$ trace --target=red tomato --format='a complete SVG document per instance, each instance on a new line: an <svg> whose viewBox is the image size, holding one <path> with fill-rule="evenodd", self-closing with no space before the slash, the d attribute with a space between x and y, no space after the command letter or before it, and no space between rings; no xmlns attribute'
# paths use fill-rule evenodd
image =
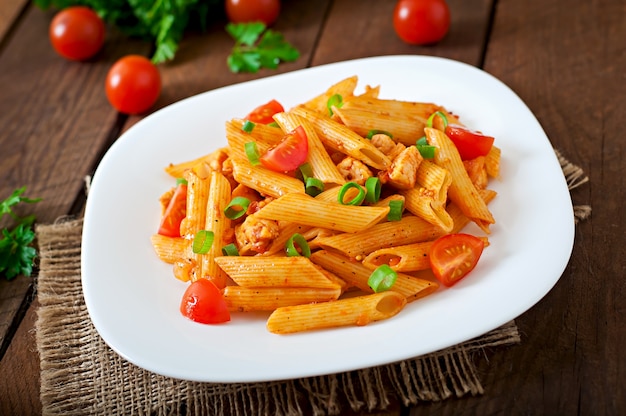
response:
<svg viewBox="0 0 626 416"><path fill-rule="evenodd" d="M308 154L308 138L302 126L298 126L296 129L286 135L281 142L267 151L260 159L262 165L271 170L278 172L286 172L293 171L306 161Z"/></svg>
<svg viewBox="0 0 626 416"><path fill-rule="evenodd" d="M446 235L437 239L431 247L429 254L429 259L432 271L442 284L449 287L453 285L469 273L476 265L482 253L484 246L484 241L474 236L467 234L460 233Z"/></svg>
<svg viewBox="0 0 626 416"><path fill-rule="evenodd" d="M455 145L460 155L462 160L469 160L474 159L479 156L486 156L491 149L494 142L494 138L468 129L462 126L449 124L444 131Z"/></svg>
<svg viewBox="0 0 626 416"><path fill-rule="evenodd" d="M56 14L51 23L49 29L49 36L53 47L59 55L71 60L85 60L92 57L100 50L103 45L105 36L105 25L101 18L90 8L82 6L73 6L65 9Z"/></svg>
<svg viewBox="0 0 626 416"><path fill-rule="evenodd" d="M157 100L161 90L161 80L158 68L148 59L142 56L136 55L129 55L120 59L112 66L107 75L106 82L106 94L109 101L114 108L123 113L128 114L139 114L148 110Z"/></svg>
<svg viewBox="0 0 626 416"><path fill-rule="evenodd" d="M180 307L181 314L186 317L196 322L207 324L213 324L222 323L230 321L230 314L225 300L221 292L211 281L201 278L191 283L183 295Z"/></svg>
<svg viewBox="0 0 626 416"><path fill-rule="evenodd" d="M260 21L269 26L275 22L279 16L281 3L280 0L226 0L225 3L226 14L230 22L235 23L240 23Z"/></svg>
<svg viewBox="0 0 626 416"><path fill-rule="evenodd" d="M272 100L267 103L259 106L250 112L245 118L250 121L261 124L269 124L274 122L273 115L277 113L284 112L284 108L277 100Z"/></svg>
<svg viewBox="0 0 626 416"><path fill-rule="evenodd" d="M180 226L182 221L186 215L186 207L187 185L183 184L179 184L176 189L165 210L159 227L158 234L171 237L180 237Z"/></svg>
<svg viewBox="0 0 626 416"><path fill-rule="evenodd" d="M398 36L406 43L418 45L425 45L437 43L445 36L449 29L450 23L450 13L447 4L444 0L400 0L395 6L393 20L394 28Z"/></svg>

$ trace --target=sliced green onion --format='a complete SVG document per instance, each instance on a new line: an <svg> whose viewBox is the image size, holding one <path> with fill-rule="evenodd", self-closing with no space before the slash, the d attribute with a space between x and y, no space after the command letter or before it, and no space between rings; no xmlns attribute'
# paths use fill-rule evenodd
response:
<svg viewBox="0 0 626 416"><path fill-rule="evenodd" d="M260 155L257 146L255 142L247 142L249 143L245 143L245 152L248 158L248 159L253 166L259 165L260 163Z"/></svg>
<svg viewBox="0 0 626 416"><path fill-rule="evenodd" d="M448 120L446 116L443 112L439 111L436 111L428 118L427 123L427 127L429 127L429 128L433 126L434 116L438 116L442 118L444 125L444 129L448 124Z"/></svg>
<svg viewBox="0 0 626 416"><path fill-rule="evenodd" d="M222 254L226 256L239 256L239 253L237 248L234 242L222 247Z"/></svg>
<svg viewBox="0 0 626 416"><path fill-rule="evenodd" d="M324 191L324 183L320 179L312 177L308 177L305 182L305 193L313 197L317 196L318 195L322 192Z"/></svg>
<svg viewBox="0 0 626 416"><path fill-rule="evenodd" d="M333 106L339 108L341 108L343 104L343 99L341 95L339 94L335 94L329 98L327 102L327 107L329 111L330 116L334 115L333 114L332 108Z"/></svg>
<svg viewBox="0 0 626 416"><path fill-rule="evenodd" d="M382 186L380 179L377 177L369 177L366 181L365 185L366 191L365 200L370 203L377 203L380 197Z"/></svg>
<svg viewBox="0 0 626 416"><path fill-rule="evenodd" d="M340 204L345 205L360 205L365 198L366 192L360 185L355 182L348 182L342 186L339 192L338 196L338 200ZM356 188L359 192L353 199L348 201L344 201L344 197L347 191L352 188Z"/></svg>
<svg viewBox="0 0 626 416"><path fill-rule="evenodd" d="M424 159L432 159L435 157L435 153L436 147L431 145L418 145L417 148L421 155Z"/></svg>
<svg viewBox="0 0 626 416"><path fill-rule="evenodd" d="M309 162L305 162L298 167L297 173L302 181L306 181L307 178L313 177L312 167L311 166Z"/></svg>
<svg viewBox="0 0 626 416"><path fill-rule="evenodd" d="M267 126L272 127L280 128L280 127L277 122L274 121L268 124L267 125Z"/></svg>
<svg viewBox="0 0 626 416"><path fill-rule="evenodd" d="M290 237L285 246L286 253L287 257L302 256L309 258L311 254L311 251L307 241L301 234L295 233ZM301 249L298 252L298 246Z"/></svg>
<svg viewBox="0 0 626 416"><path fill-rule="evenodd" d="M176 185L188 185L188 181L184 178L177 178L176 181Z"/></svg>
<svg viewBox="0 0 626 416"><path fill-rule="evenodd" d="M383 264L378 267L373 272L368 279L368 284L373 291L377 293L388 290L393 286L397 279L397 274L388 264Z"/></svg>
<svg viewBox="0 0 626 416"><path fill-rule="evenodd" d="M403 211L404 209L404 201L402 200L392 200L390 201L389 202L389 208L390 208L389 212L387 216L388 221L397 221L401 220Z"/></svg>
<svg viewBox="0 0 626 416"><path fill-rule="evenodd" d="M192 251L197 254L206 254L210 250L213 243L214 237L214 232L205 230L201 230L196 233L192 245Z"/></svg>
<svg viewBox="0 0 626 416"><path fill-rule="evenodd" d="M381 130L371 129L373 130L368 131L366 138L368 139L372 139L373 136L377 134L382 134L386 135L391 138L393 138L393 135L387 131Z"/></svg>
<svg viewBox="0 0 626 416"><path fill-rule="evenodd" d="M246 120L242 127L242 130L247 133L251 133L253 130L255 126L255 123L248 120Z"/></svg>
<svg viewBox="0 0 626 416"><path fill-rule="evenodd" d="M421 138L416 141L416 146L427 145L428 145L428 142L425 136L422 136Z"/></svg>
<svg viewBox="0 0 626 416"><path fill-rule="evenodd" d="M246 212L249 206L251 201L247 198L239 196L232 199L229 203L224 210L224 213L227 218L234 220L239 218L243 216Z"/></svg>

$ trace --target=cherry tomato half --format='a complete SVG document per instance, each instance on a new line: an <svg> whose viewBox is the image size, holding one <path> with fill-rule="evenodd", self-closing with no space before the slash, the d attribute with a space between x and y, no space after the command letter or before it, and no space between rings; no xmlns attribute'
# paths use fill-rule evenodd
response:
<svg viewBox="0 0 626 416"><path fill-rule="evenodd" d="M225 3L226 14L230 22L235 23L240 23L260 21L269 26L276 21L280 13L281 0L226 0Z"/></svg>
<svg viewBox="0 0 626 416"><path fill-rule="evenodd" d="M486 156L492 148L494 142L494 138L468 129L462 126L450 124L445 129L446 134L455 145L460 155L462 160L470 160L480 156Z"/></svg>
<svg viewBox="0 0 626 416"><path fill-rule="evenodd" d="M123 113L128 114L139 114L145 112L155 103L159 96L161 89L161 80L158 68L148 59L142 56L136 55L129 55L120 59L112 66L107 75L106 82L106 94L109 101L114 108Z"/></svg>
<svg viewBox="0 0 626 416"><path fill-rule="evenodd" d="M90 8L83 6L73 6L62 10L56 14L51 23L49 29L49 36L53 47L57 53L67 59L81 61L92 57L101 49L104 43L105 35L105 25L101 18Z"/></svg>
<svg viewBox="0 0 626 416"><path fill-rule="evenodd" d="M181 313L186 317L198 323L211 324L223 323L230 321L230 314L225 300L222 294L215 284L209 280L202 278L191 283L183 295L180 308Z"/></svg>
<svg viewBox="0 0 626 416"><path fill-rule="evenodd" d="M180 226L182 221L186 215L186 208L187 188L187 184L179 184L176 189L165 210L159 227L158 234L171 237L180 237Z"/></svg>
<svg viewBox="0 0 626 416"><path fill-rule="evenodd" d="M262 165L271 170L278 172L286 172L293 171L306 161L308 154L308 139L303 127L299 125L296 129L285 135L281 142L267 151L260 159Z"/></svg>
<svg viewBox="0 0 626 416"><path fill-rule="evenodd" d="M269 124L274 122L273 115L277 113L284 112L284 108L277 100L272 100L264 104L257 107L249 113L246 117L246 119L252 122L262 124Z"/></svg>
<svg viewBox="0 0 626 416"><path fill-rule="evenodd" d="M452 286L474 269L481 255L484 248L484 241L477 237L467 234L459 233L446 235L439 238L433 243L429 252L429 259L432 271L440 282L447 287Z"/></svg>
<svg viewBox="0 0 626 416"><path fill-rule="evenodd" d="M394 10L393 20L394 28L398 36L406 43L418 45L427 45L437 43L447 34L450 24L450 14L449 9L445 0L399 0Z"/></svg>

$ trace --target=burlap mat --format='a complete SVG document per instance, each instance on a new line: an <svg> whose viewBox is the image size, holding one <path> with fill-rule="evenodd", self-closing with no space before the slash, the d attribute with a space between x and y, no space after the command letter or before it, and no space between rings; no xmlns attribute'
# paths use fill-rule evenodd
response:
<svg viewBox="0 0 626 416"><path fill-rule="evenodd" d="M83 299L80 274L82 219L63 219L52 225L39 225L36 229L40 252L40 270L38 278L38 295L40 304L36 326L37 345L41 362L41 398L43 414L50 415L164 415L177 414L200 415L297 415L301 414L336 415L350 408L354 411L372 411L385 409L394 399L405 405L413 405L427 401L438 401L453 397L482 394L484 390L478 375L475 360L485 356L484 349L520 343L520 335L513 321L477 338L435 353L388 365L338 374L276 382L220 384L191 382L164 377L142 369L126 361L108 347L100 337L91 322ZM570 189L588 181L581 170L563 159L558 153ZM590 207L575 207L576 221L590 215Z"/></svg>

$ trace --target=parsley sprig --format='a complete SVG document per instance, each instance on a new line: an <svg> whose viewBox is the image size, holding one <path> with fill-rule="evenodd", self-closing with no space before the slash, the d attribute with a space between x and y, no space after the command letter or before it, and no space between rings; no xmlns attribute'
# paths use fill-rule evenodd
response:
<svg viewBox="0 0 626 416"><path fill-rule="evenodd" d="M235 41L235 44L227 60L228 66L231 71L236 73L243 72L257 73L260 68L276 69L281 61L288 62L294 61L299 58L300 54L298 50L285 40L283 35L278 32L267 28L265 24L260 22L252 23L240 23L238 24L230 23L226 26L226 30Z"/></svg>
<svg viewBox="0 0 626 416"><path fill-rule="evenodd" d="M10 280L18 275L31 276L33 264L38 252L32 245L35 235L32 226L35 220L35 216L31 215L20 217L12 208L19 203L34 203L39 202L41 198L32 199L22 196L27 188L23 187L16 190L6 199L0 203L0 219L4 218L6 214L11 217L14 223L13 229L6 228L2 229L2 236L0 240L0 274L4 274L6 279Z"/></svg>

